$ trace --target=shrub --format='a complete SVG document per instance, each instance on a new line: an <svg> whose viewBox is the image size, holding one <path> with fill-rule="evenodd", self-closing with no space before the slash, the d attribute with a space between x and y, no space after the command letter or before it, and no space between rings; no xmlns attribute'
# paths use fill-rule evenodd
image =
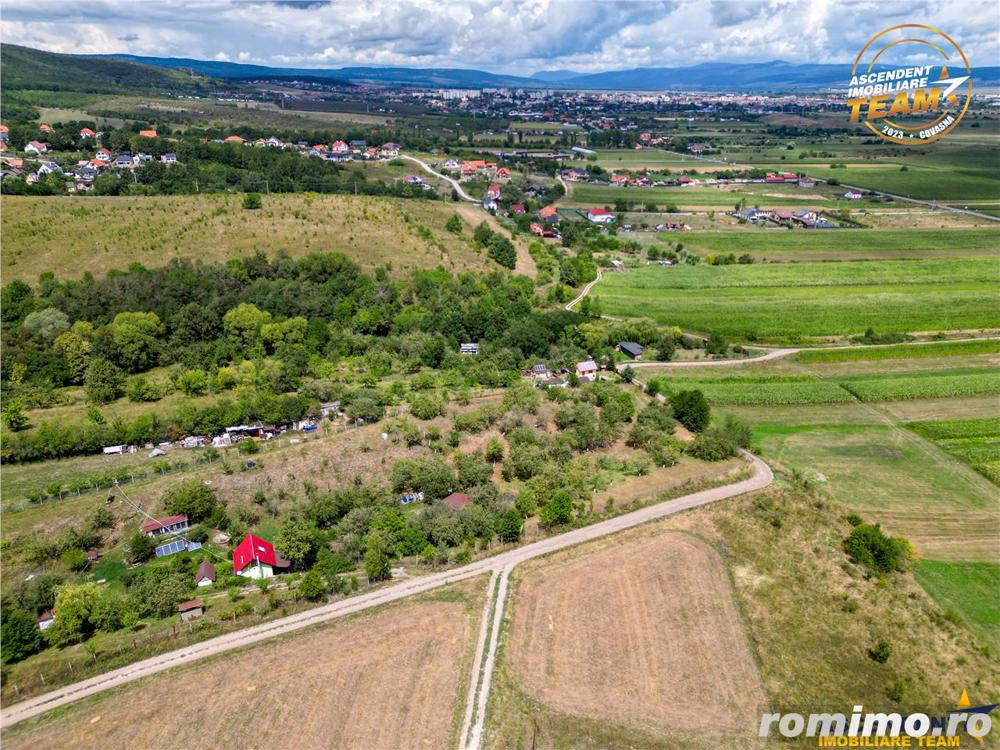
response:
<svg viewBox="0 0 1000 750"><path fill-rule="evenodd" d="M211 515L216 509L218 505L214 490L199 480L192 479L186 481L169 491L164 500L164 506L166 511L171 514L180 514L187 515L190 521L195 522L201 521Z"/></svg>
<svg viewBox="0 0 1000 750"><path fill-rule="evenodd" d="M671 396L670 401L673 412L673 416L688 429L694 432L701 432L707 427L710 421L710 407L702 392L698 390L679 391Z"/></svg>
<svg viewBox="0 0 1000 750"><path fill-rule="evenodd" d="M326 596L327 590L323 576L319 571L314 568L306 573L299 584L298 591L301 596L309 601L318 601Z"/></svg>
<svg viewBox="0 0 1000 750"><path fill-rule="evenodd" d="M252 210L260 209L262 206L262 199L260 193L247 193L243 195L242 204L243 209Z"/></svg>
<svg viewBox="0 0 1000 750"><path fill-rule="evenodd" d="M889 537L876 525L861 523L854 528L844 542L844 550L853 561L863 565L874 573L885 574L898 570L904 570L912 558L912 549L908 540L902 537Z"/></svg>
<svg viewBox="0 0 1000 750"><path fill-rule="evenodd" d="M891 656L892 652L892 647L886 640L880 639L873 648L869 650L869 655L871 659L881 664L886 663Z"/></svg>

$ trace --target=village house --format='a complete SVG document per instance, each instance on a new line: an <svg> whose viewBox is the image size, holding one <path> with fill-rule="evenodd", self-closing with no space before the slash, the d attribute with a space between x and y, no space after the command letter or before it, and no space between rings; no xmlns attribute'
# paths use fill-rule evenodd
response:
<svg viewBox="0 0 1000 750"><path fill-rule="evenodd" d="M460 160L452 158L443 163L443 168L450 170L456 170L461 169L463 162Z"/></svg>
<svg viewBox="0 0 1000 750"><path fill-rule="evenodd" d="M816 182L814 179L806 177L801 177L798 181L799 187L804 188L815 188Z"/></svg>
<svg viewBox="0 0 1000 750"><path fill-rule="evenodd" d="M169 152L161 155L160 161L165 164L172 164L177 163L177 158L175 153Z"/></svg>
<svg viewBox="0 0 1000 750"><path fill-rule="evenodd" d="M787 223L791 221L792 217L792 213L791 209L783 208L776 208L771 211L771 219L779 223Z"/></svg>
<svg viewBox="0 0 1000 750"><path fill-rule="evenodd" d="M141 524L140 529L145 535L151 537L181 533L189 529L189 520L187 516L183 514L178 514L151 520Z"/></svg>
<svg viewBox="0 0 1000 750"><path fill-rule="evenodd" d="M398 157L401 149L400 145L395 143L384 143L381 147L380 153L383 158L391 158Z"/></svg>
<svg viewBox="0 0 1000 750"><path fill-rule="evenodd" d="M539 217L546 223L559 223L559 218L557 210L553 204L540 209L538 213Z"/></svg>
<svg viewBox="0 0 1000 750"><path fill-rule="evenodd" d="M276 148L284 148L285 144L281 140L274 136L270 136L265 142L267 147Z"/></svg>
<svg viewBox="0 0 1000 750"><path fill-rule="evenodd" d="M499 181L508 181L511 177L509 170L505 167L501 167L496 171L495 178Z"/></svg>
<svg viewBox="0 0 1000 750"><path fill-rule="evenodd" d="M331 145L330 150L333 153L341 154L345 154L349 152L349 147L347 143L341 140L337 140Z"/></svg>
<svg viewBox="0 0 1000 750"><path fill-rule="evenodd" d="M857 189L851 189L844 193L843 197L849 200L858 200L862 199L864 194L861 190Z"/></svg>
<svg viewBox="0 0 1000 750"><path fill-rule="evenodd" d="M113 164L113 166L120 168L131 168L136 165L130 152L121 152L116 158Z"/></svg>
<svg viewBox="0 0 1000 750"><path fill-rule="evenodd" d="M455 511L457 511L469 505L471 501L468 495L461 493L452 493L446 497L440 502Z"/></svg>
<svg viewBox="0 0 1000 750"><path fill-rule="evenodd" d="M705 151L706 148L704 144L687 144L687 150L691 153L695 155L702 155Z"/></svg>
<svg viewBox="0 0 1000 750"><path fill-rule="evenodd" d="M113 155L111 151L105 148L101 148L97 150L95 155L95 159L100 162L107 163L113 160Z"/></svg>
<svg viewBox="0 0 1000 750"><path fill-rule="evenodd" d="M215 565L204 560L199 566L194 579L196 587L206 587L215 583L216 579L216 570Z"/></svg>
<svg viewBox="0 0 1000 750"><path fill-rule="evenodd" d="M51 125L47 124L41 124L38 128L43 132L49 133L53 132L53 129Z"/></svg>
<svg viewBox="0 0 1000 750"><path fill-rule="evenodd" d="M596 380L598 369L598 365L591 359L589 359L576 364L576 376L582 381L592 381Z"/></svg>
<svg viewBox="0 0 1000 750"><path fill-rule="evenodd" d="M48 144L43 142L35 141L31 141L23 147L24 152L29 153L42 154L48 152Z"/></svg>
<svg viewBox="0 0 1000 750"><path fill-rule="evenodd" d="M349 147L353 150L361 150L367 148L367 142L364 140L351 140L349 143Z"/></svg>
<svg viewBox="0 0 1000 750"><path fill-rule="evenodd" d="M487 187L486 193L486 197L490 198L494 200L498 200L501 196L501 190L500 185L492 184Z"/></svg>
<svg viewBox="0 0 1000 750"><path fill-rule="evenodd" d="M460 354L472 354L474 355L479 353L479 343L460 343Z"/></svg>
<svg viewBox="0 0 1000 750"><path fill-rule="evenodd" d="M138 134L141 137L149 138L153 139L157 138L157 131L154 129L147 129L145 130L140 130Z"/></svg>
<svg viewBox="0 0 1000 750"><path fill-rule="evenodd" d="M41 164L38 170L38 175L58 174L62 174L63 172L62 168L55 162L47 161Z"/></svg>
<svg viewBox="0 0 1000 750"><path fill-rule="evenodd" d="M615 221L615 217L612 212L602 208L593 208L588 211L587 216L588 221L597 224L610 224Z"/></svg>
<svg viewBox="0 0 1000 750"><path fill-rule="evenodd" d="M511 213L515 215L522 215L526 213L525 205L519 203L511 204Z"/></svg>
<svg viewBox="0 0 1000 750"><path fill-rule="evenodd" d="M224 138L224 143L232 143L245 144L247 140L237 135L231 135Z"/></svg>
<svg viewBox="0 0 1000 750"><path fill-rule="evenodd" d="M79 137L84 139L95 138L96 136L96 132L89 128L85 127L79 131Z"/></svg>
<svg viewBox="0 0 1000 750"><path fill-rule="evenodd" d="M235 575L257 579L273 577L275 568L288 568L288 563L276 553L273 545L265 540L248 533L233 552L233 565Z"/></svg>
<svg viewBox="0 0 1000 750"><path fill-rule="evenodd" d="M9 127L5 125L0 125L0 141L6 142L9 138Z"/></svg>
<svg viewBox="0 0 1000 750"><path fill-rule="evenodd" d="M182 622L186 622L194 618L203 616L203 601L199 598L180 603L177 608L179 612Z"/></svg>
<svg viewBox="0 0 1000 750"><path fill-rule="evenodd" d="M639 343L622 341L616 345L616 350L626 355L635 361L641 360L644 349Z"/></svg>

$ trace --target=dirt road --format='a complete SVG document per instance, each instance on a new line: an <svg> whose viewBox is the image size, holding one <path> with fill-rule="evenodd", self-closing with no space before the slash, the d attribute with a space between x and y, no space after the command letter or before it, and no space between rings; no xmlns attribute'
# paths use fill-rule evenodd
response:
<svg viewBox="0 0 1000 750"><path fill-rule="evenodd" d="M457 180L433 170L428 164L417 158L407 155L400 155L400 158L416 163L420 166L427 172L451 184L460 197L465 200L475 203L480 202L467 193Z"/></svg>
<svg viewBox="0 0 1000 750"><path fill-rule="evenodd" d="M496 652L499 624L506 587L507 572L520 562L689 509L764 488L774 480L767 464L755 456L744 454L755 470L752 477L736 483L695 493L531 543L459 568L411 579L364 594L205 641L188 647L147 659L4 708L0 716L0 726L6 727L77 700L162 671L280 635L472 577L500 571L498 602L485 659L479 695L469 697L478 708L472 728L472 738L481 738L485 710Z"/></svg>

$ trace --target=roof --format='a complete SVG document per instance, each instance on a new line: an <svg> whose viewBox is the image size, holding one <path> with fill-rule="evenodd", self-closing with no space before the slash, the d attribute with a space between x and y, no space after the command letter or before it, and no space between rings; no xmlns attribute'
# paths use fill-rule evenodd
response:
<svg viewBox="0 0 1000 750"><path fill-rule="evenodd" d="M241 143L245 142L245 139L237 135L230 135L223 140L226 142L236 142Z"/></svg>
<svg viewBox="0 0 1000 750"><path fill-rule="evenodd" d="M38 616L37 621L42 622L48 621L54 619L56 614L54 609L49 609L44 612Z"/></svg>
<svg viewBox="0 0 1000 750"><path fill-rule="evenodd" d="M613 213L611 211L601 208L593 208L588 211L588 216L613 216Z"/></svg>
<svg viewBox="0 0 1000 750"><path fill-rule="evenodd" d="M277 563L273 545L265 540L248 533L236 548L233 554L234 573L238 573L255 561L273 566Z"/></svg>
<svg viewBox="0 0 1000 750"><path fill-rule="evenodd" d="M175 524L188 521L188 517L182 514L178 514L160 518L145 522L139 527L142 531L147 533L168 527Z"/></svg>
<svg viewBox="0 0 1000 750"><path fill-rule="evenodd" d="M470 499L468 495L461 493L452 493L443 499L441 502L456 511L470 504Z"/></svg>
<svg viewBox="0 0 1000 750"><path fill-rule="evenodd" d="M621 351L633 357L641 355L643 351L643 347L637 343L633 342L626 342L619 342L618 346Z"/></svg>
<svg viewBox="0 0 1000 750"><path fill-rule="evenodd" d="M153 138L157 138L157 131L154 129L150 129L146 130L139 130L139 136Z"/></svg>
<svg viewBox="0 0 1000 750"><path fill-rule="evenodd" d="M596 372L598 368L596 364L593 360L587 360L577 364L577 370L585 372Z"/></svg>
<svg viewBox="0 0 1000 750"><path fill-rule="evenodd" d="M202 600L199 597L182 603L177 606L178 611L183 613L194 609L198 609L202 608L203 604Z"/></svg>
<svg viewBox="0 0 1000 750"><path fill-rule="evenodd" d="M536 373L546 373L548 370L547 366L543 363L533 365L532 371Z"/></svg>
<svg viewBox="0 0 1000 750"><path fill-rule="evenodd" d="M205 578L207 578L214 582L216 579L216 570L215 565L204 560L198 567L195 578L195 583Z"/></svg>
<svg viewBox="0 0 1000 750"><path fill-rule="evenodd" d="M540 209L538 213L541 217L545 217L554 215L558 212L555 207L551 205L549 205Z"/></svg>

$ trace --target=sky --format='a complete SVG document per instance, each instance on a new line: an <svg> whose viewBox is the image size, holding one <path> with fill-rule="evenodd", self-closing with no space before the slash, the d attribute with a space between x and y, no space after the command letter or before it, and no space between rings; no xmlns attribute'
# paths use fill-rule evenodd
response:
<svg viewBox="0 0 1000 750"><path fill-rule="evenodd" d="M958 0L951 2L848 0L429 0L291 0L282 2L253 0L112 0L4 0L0 20L0 41L64 53L123 53L208 59L288 67L323 68L354 66L460 67L527 76L539 70L569 69L586 73L639 67L691 65L704 62L750 62L780 59L791 62L850 63L868 38L897 23L924 23L943 30L962 46L973 66L1000 65L1000 5L994 0Z"/></svg>

